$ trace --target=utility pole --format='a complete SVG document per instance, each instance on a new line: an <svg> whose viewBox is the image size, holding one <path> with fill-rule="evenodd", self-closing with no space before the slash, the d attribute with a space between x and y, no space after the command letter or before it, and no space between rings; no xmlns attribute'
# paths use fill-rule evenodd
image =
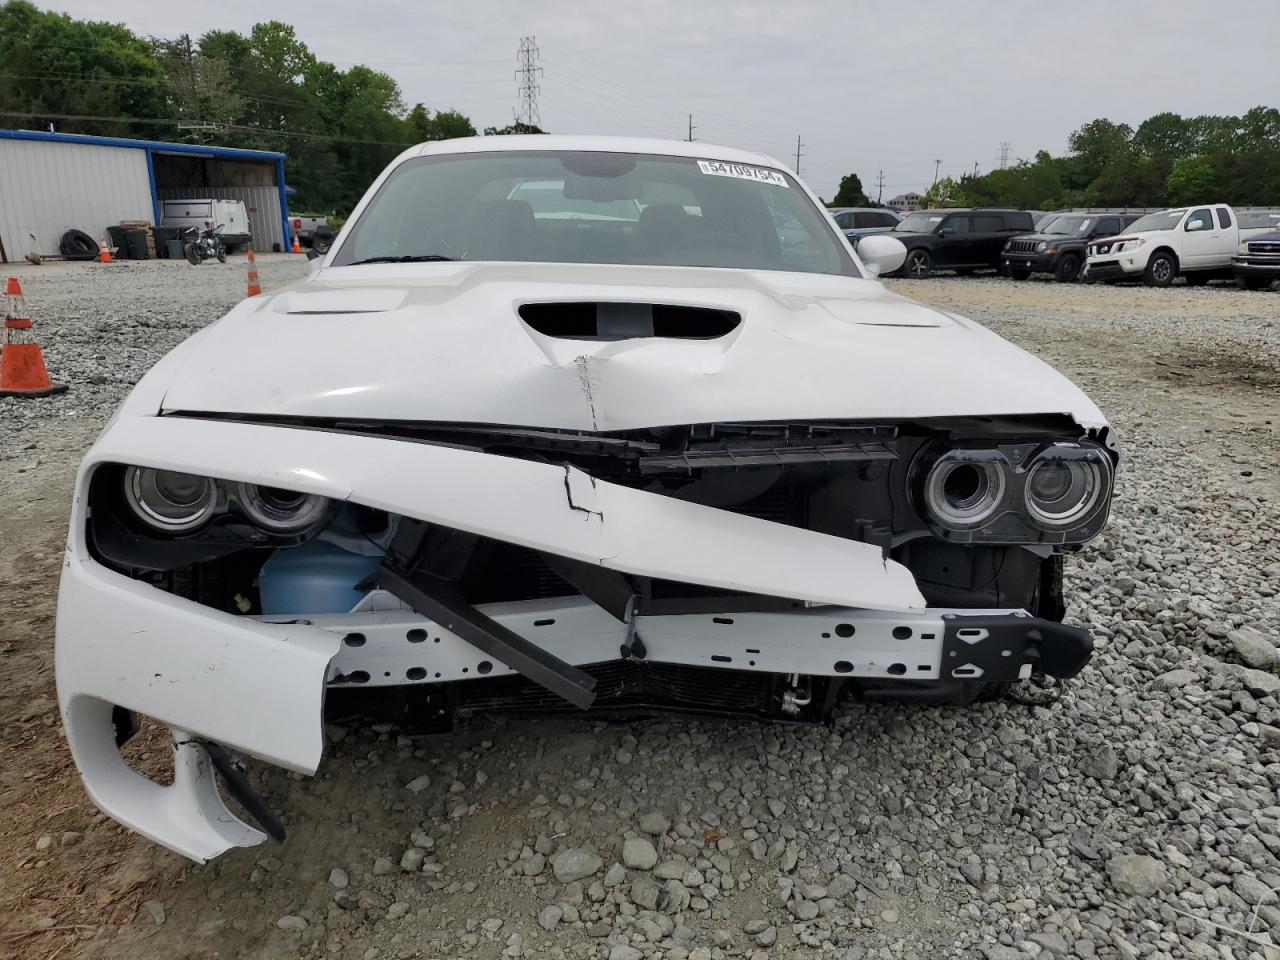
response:
<svg viewBox="0 0 1280 960"><path fill-rule="evenodd" d="M520 106L516 118L517 122L534 127L540 127L541 122L538 101L540 90L538 77L544 72L539 65L540 53L534 36L521 37L518 50L517 59L519 65L515 73L516 78L520 80L519 93Z"/></svg>
<svg viewBox="0 0 1280 960"><path fill-rule="evenodd" d="M1000 155L999 168L1002 170L1007 169L1009 152L1011 147L1011 142L1002 142L1000 146Z"/></svg>
<svg viewBox="0 0 1280 960"><path fill-rule="evenodd" d="M941 159L935 159L935 174L933 180L933 184L936 185L938 178L940 169Z"/></svg>
<svg viewBox="0 0 1280 960"><path fill-rule="evenodd" d="M692 142L694 140L693 133L694 129L696 129L692 121L692 114L688 114L688 133L687 138L688 142Z"/></svg>
<svg viewBox="0 0 1280 960"><path fill-rule="evenodd" d="M877 183L877 204L882 204L882 200L884 181L884 174L883 169L878 170Z"/></svg>
<svg viewBox="0 0 1280 960"><path fill-rule="evenodd" d="M798 177L800 173L800 160L803 155L802 150L803 143L802 145L800 134L797 135L795 162L795 166L794 171Z"/></svg>
<svg viewBox="0 0 1280 960"><path fill-rule="evenodd" d="M979 169L979 163L975 160L973 175L975 179L978 175Z"/></svg>

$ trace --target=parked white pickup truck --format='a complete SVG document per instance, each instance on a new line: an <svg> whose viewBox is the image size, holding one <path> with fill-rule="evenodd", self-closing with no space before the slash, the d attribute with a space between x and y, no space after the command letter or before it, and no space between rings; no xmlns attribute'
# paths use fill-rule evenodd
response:
<svg viewBox="0 0 1280 960"><path fill-rule="evenodd" d="M1233 209L1224 203L1171 209L1147 215L1136 221L1121 235L1099 239L1088 246L1085 279L1092 281L1109 281L1140 278L1147 286L1169 286L1181 273L1191 285L1203 284L1214 277L1231 277L1231 259L1242 240L1261 232L1266 228L1242 228Z"/></svg>

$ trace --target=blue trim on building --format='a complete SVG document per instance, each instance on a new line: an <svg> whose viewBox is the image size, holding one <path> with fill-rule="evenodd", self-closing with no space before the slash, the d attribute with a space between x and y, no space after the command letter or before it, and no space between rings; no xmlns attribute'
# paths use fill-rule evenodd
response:
<svg viewBox="0 0 1280 960"><path fill-rule="evenodd" d="M284 154L276 162L277 179L279 186L279 196L283 228L284 246L284 252L290 252L292 248L292 233L288 207L288 198L286 192L284 166Z"/></svg>
<svg viewBox="0 0 1280 960"><path fill-rule="evenodd" d="M284 160L286 153L204 145L174 143L88 135L0 129L0 138L8 139L71 143L128 148L219 158L253 160L264 162L277 159Z"/></svg>
<svg viewBox="0 0 1280 960"><path fill-rule="evenodd" d="M147 150L145 152L153 212L153 223L159 225L162 218L162 209L158 196L158 192L153 159L153 151Z"/></svg>

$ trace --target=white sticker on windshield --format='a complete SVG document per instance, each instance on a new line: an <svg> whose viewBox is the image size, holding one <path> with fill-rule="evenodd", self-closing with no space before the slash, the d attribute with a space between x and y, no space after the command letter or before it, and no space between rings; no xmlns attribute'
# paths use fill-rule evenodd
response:
<svg viewBox="0 0 1280 960"><path fill-rule="evenodd" d="M698 166L703 174L736 178L762 182L789 188L786 178L778 171L770 169L720 161L698 160Z"/></svg>

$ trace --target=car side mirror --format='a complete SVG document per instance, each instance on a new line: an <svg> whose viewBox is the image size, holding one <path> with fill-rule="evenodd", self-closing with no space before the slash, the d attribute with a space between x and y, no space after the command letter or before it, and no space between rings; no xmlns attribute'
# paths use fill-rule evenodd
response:
<svg viewBox="0 0 1280 960"><path fill-rule="evenodd" d="M862 237L857 247L857 254L871 277L879 277L899 269L905 261L907 253L906 247L901 241L884 234L873 234Z"/></svg>
<svg viewBox="0 0 1280 960"><path fill-rule="evenodd" d="M1187 222L1185 229L1188 232L1193 232L1202 230L1204 227L1203 221L1197 220Z"/></svg>

